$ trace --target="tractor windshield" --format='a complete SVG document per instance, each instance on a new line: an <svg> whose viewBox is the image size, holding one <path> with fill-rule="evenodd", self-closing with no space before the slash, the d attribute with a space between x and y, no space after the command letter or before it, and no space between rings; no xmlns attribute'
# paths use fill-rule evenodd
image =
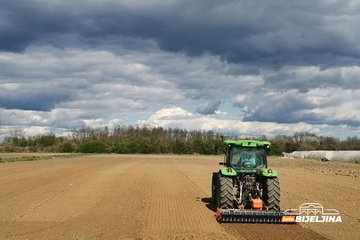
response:
<svg viewBox="0 0 360 240"><path fill-rule="evenodd" d="M237 168L262 168L266 167L266 152L264 148L252 148L248 147L248 148L233 146L230 150L230 163L232 167Z"/></svg>

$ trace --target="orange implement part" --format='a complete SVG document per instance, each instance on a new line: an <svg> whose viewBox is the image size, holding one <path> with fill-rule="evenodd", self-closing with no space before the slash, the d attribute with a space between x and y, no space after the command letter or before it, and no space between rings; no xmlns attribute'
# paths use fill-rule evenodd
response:
<svg viewBox="0 0 360 240"><path fill-rule="evenodd" d="M261 210L263 207L263 201L260 199L252 199L251 201L252 209Z"/></svg>
<svg viewBox="0 0 360 240"><path fill-rule="evenodd" d="M217 208L217 210L215 214L216 220L219 222L221 220L222 212L221 208Z"/></svg>

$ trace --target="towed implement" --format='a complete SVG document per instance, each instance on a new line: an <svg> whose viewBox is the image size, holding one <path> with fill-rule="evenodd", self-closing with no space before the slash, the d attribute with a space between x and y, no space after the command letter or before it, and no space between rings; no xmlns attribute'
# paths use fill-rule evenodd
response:
<svg viewBox="0 0 360 240"><path fill-rule="evenodd" d="M271 143L267 141L243 140L224 140L227 148L224 161L219 163L222 167L218 172L214 172L212 178L212 199L217 208L215 216L218 222L257 223L295 223L295 218L298 214L290 210L280 211L280 186L277 171L267 167L267 154L270 148Z"/></svg>

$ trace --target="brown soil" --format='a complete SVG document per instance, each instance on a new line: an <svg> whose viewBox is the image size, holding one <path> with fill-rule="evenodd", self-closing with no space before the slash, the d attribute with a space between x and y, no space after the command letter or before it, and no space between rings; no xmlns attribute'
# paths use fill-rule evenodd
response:
<svg viewBox="0 0 360 240"><path fill-rule="evenodd" d="M219 224L214 219L214 207L210 202L212 173L221 167L216 163L222 160L221 156L121 155L98 155L74 158L44 160L31 162L0 163L0 239L71 239L75 238L94 239L327 239L359 239L360 215L360 204L359 164L354 164L297 159L269 158L269 164L279 172L282 195L282 208L298 208L303 202L319 202L326 208L335 208L341 213L342 223L304 223L293 225L255 224Z"/></svg>
<svg viewBox="0 0 360 240"><path fill-rule="evenodd" d="M34 157L32 156L40 157L44 157L58 155L72 155L69 153L4 153L0 152L0 158L4 158L4 159L9 158L13 158L30 157Z"/></svg>

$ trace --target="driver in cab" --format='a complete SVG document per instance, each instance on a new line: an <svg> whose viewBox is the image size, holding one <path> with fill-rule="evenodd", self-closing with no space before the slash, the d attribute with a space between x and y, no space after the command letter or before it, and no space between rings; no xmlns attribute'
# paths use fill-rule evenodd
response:
<svg viewBox="0 0 360 240"><path fill-rule="evenodd" d="M243 167L247 168L251 168L256 166L256 161L254 155L250 153L243 153L240 158L240 166Z"/></svg>

